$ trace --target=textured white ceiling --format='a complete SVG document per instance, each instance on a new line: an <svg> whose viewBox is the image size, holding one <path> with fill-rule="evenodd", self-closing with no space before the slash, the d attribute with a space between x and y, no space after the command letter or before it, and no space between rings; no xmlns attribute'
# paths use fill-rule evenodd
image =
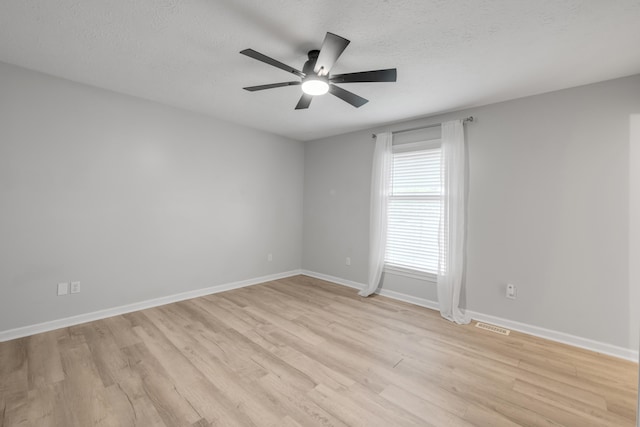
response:
<svg viewBox="0 0 640 427"><path fill-rule="evenodd" d="M296 139L307 140L382 124L640 73L640 1L636 0L322 0L1 0L0 5L0 60L65 78L199 112ZM319 48L327 30L352 40L332 72L338 73L398 67L398 83L355 83L343 87L371 100L358 110L330 95L314 98L309 110L293 111L301 92L297 86L252 93L241 90L245 86L295 80L295 76L238 54L244 47L254 49L299 69L311 48Z"/></svg>

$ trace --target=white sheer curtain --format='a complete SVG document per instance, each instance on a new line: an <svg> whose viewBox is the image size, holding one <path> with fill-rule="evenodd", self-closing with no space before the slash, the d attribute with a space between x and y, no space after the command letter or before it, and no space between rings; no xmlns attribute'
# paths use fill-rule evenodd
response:
<svg viewBox="0 0 640 427"><path fill-rule="evenodd" d="M470 322L470 316L462 312L460 308L460 298L465 260L466 204L466 158L464 138L464 127L462 119L443 123L441 127L442 132L441 182L443 190L439 224L439 264L437 282L438 299L442 317L460 324L466 324Z"/></svg>
<svg viewBox="0 0 640 427"><path fill-rule="evenodd" d="M369 270L367 287L358 293L362 296L368 296L374 293L379 285L384 267L387 227L387 210L393 160L392 149L392 136L391 132L377 133L373 159L371 187L370 214L370 238L369 261Z"/></svg>

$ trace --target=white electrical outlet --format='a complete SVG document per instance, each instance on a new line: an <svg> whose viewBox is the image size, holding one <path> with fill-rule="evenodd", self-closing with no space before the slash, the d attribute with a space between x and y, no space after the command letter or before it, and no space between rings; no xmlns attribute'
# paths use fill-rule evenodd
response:
<svg viewBox="0 0 640 427"><path fill-rule="evenodd" d="M267 260L270 262L274 261L273 260L273 256L270 252L267 257Z"/></svg>
<svg viewBox="0 0 640 427"><path fill-rule="evenodd" d="M350 266L351 264L351 258L349 257L347 257L345 262L347 266Z"/></svg>
<svg viewBox="0 0 640 427"><path fill-rule="evenodd" d="M510 299L516 299L516 286L513 284L507 284L506 289L506 294L505 296Z"/></svg>
<svg viewBox="0 0 640 427"><path fill-rule="evenodd" d="M71 282L70 291L71 294L78 293L80 292L81 288L81 283L78 281L74 281L76 282Z"/></svg>
<svg viewBox="0 0 640 427"><path fill-rule="evenodd" d="M69 284L65 282L66 283L58 283L57 286L57 294L58 296L67 295L69 292Z"/></svg>

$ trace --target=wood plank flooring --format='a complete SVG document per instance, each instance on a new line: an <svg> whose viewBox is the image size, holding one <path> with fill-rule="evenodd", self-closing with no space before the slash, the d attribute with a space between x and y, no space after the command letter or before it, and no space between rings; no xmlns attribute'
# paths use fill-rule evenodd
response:
<svg viewBox="0 0 640 427"><path fill-rule="evenodd" d="M469 326L456 326L442 319L433 311L377 296L363 299L354 290L304 276L295 277L190 300L6 342L0 344L0 426L337 426L577 426L635 426L637 364L516 333L506 337Z"/></svg>

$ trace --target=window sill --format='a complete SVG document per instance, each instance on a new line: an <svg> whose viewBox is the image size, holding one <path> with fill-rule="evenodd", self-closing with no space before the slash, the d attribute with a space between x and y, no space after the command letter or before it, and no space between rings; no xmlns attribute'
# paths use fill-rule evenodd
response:
<svg viewBox="0 0 640 427"><path fill-rule="evenodd" d="M400 267L395 266L385 265L384 272L389 274L407 277L415 279L420 280L426 281L433 284L437 284L437 276L436 274L424 272L406 268Z"/></svg>

